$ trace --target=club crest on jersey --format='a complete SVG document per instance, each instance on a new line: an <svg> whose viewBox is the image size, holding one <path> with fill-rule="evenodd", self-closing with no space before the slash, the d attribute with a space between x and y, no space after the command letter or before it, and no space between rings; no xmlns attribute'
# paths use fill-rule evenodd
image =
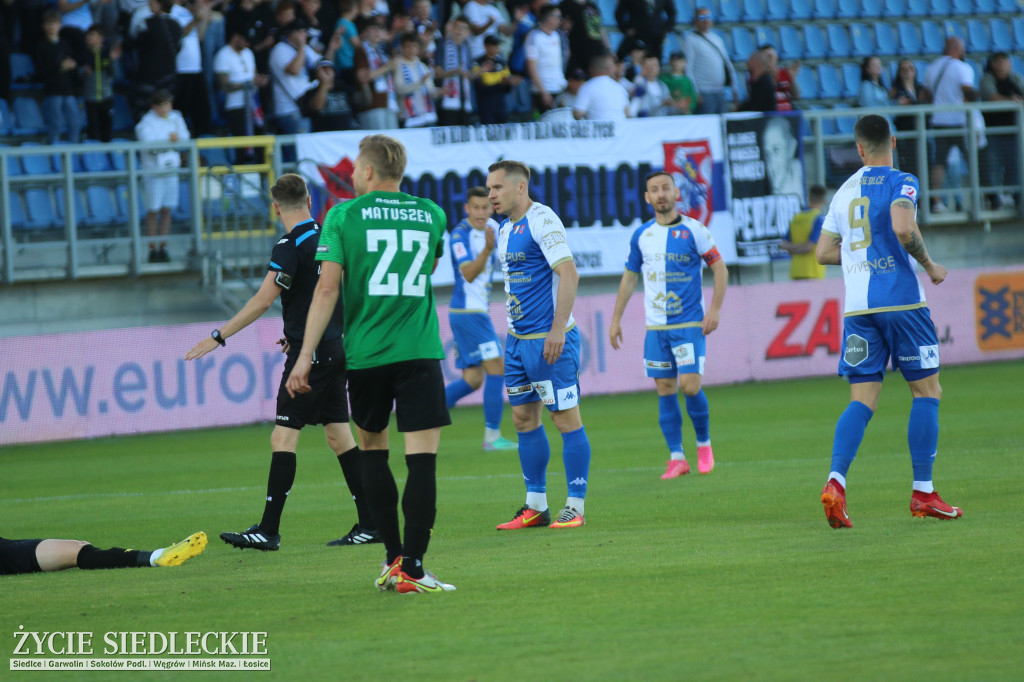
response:
<svg viewBox="0 0 1024 682"><path fill-rule="evenodd" d="M917 189L910 185L904 185L901 189L900 195L907 197L916 202L917 200Z"/></svg>
<svg viewBox="0 0 1024 682"><path fill-rule="evenodd" d="M525 225L518 225L513 228L513 233L517 235L523 234L525 230Z"/></svg>
<svg viewBox="0 0 1024 682"><path fill-rule="evenodd" d="M712 186L713 158L708 140L681 142L668 142L663 144L665 160L664 169L673 179L680 192L677 209L680 213L709 226L712 218L713 205Z"/></svg>

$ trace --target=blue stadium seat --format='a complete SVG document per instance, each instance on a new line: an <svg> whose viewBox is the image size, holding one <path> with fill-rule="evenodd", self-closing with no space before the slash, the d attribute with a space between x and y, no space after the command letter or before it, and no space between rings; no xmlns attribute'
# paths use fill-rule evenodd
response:
<svg viewBox="0 0 1024 682"><path fill-rule="evenodd" d="M845 0L836 4L835 17L839 19L857 19L860 13L860 2L856 0Z"/></svg>
<svg viewBox="0 0 1024 682"><path fill-rule="evenodd" d="M813 4L814 8L813 12L813 16L818 19L831 19L836 17L836 0L813 0Z"/></svg>
<svg viewBox="0 0 1024 682"><path fill-rule="evenodd" d="M864 18L875 18L884 16L884 9L883 0L862 0L860 16Z"/></svg>
<svg viewBox="0 0 1024 682"><path fill-rule="evenodd" d="M884 0L884 16L890 19L902 17L906 14L906 0Z"/></svg>
<svg viewBox="0 0 1024 682"><path fill-rule="evenodd" d="M946 36L957 36L967 44L967 34L963 24L954 20L947 20L943 22L943 26Z"/></svg>
<svg viewBox="0 0 1024 682"><path fill-rule="evenodd" d="M624 37L622 33L616 30L608 30L609 48L614 53L616 53L623 40ZM115 107L115 116L116 114L116 105ZM117 130L116 126L114 130Z"/></svg>
<svg viewBox="0 0 1024 682"><path fill-rule="evenodd" d="M50 174L54 172L51 161L51 154L47 153L33 154L21 157L22 165L27 175L41 175ZM42 152L46 147L37 142L27 142L22 143L21 148L39 147Z"/></svg>
<svg viewBox="0 0 1024 682"><path fill-rule="evenodd" d="M1019 74L1024 73L1024 60L1019 56L1015 55L1011 55L1010 59L1011 61L1011 67L1014 72Z"/></svg>
<svg viewBox="0 0 1024 682"><path fill-rule="evenodd" d="M952 5L950 0L930 0L930 14L933 16L942 16L950 14L952 11Z"/></svg>
<svg viewBox="0 0 1024 682"><path fill-rule="evenodd" d="M801 100L811 100L820 98L820 90L816 71L810 67L805 66L798 70L796 81L800 91L800 96Z"/></svg>
<svg viewBox="0 0 1024 682"><path fill-rule="evenodd" d="M37 229L51 229L60 225L52 197L49 191L42 189L27 189L25 195L27 216L26 227Z"/></svg>
<svg viewBox="0 0 1024 682"><path fill-rule="evenodd" d="M84 190L75 188L75 223L88 223L89 216L86 204ZM64 187L57 187L55 190L55 204L58 221L62 224L66 224L66 205Z"/></svg>
<svg viewBox="0 0 1024 682"><path fill-rule="evenodd" d="M116 132L126 132L134 130L135 122L130 103L125 95L118 94L114 95L113 113L112 130Z"/></svg>
<svg viewBox="0 0 1024 682"><path fill-rule="evenodd" d="M796 26L790 25L783 25L779 27L779 42L778 49L781 59L786 60L797 60L802 59L804 55L803 42L800 30Z"/></svg>
<svg viewBox="0 0 1024 682"><path fill-rule="evenodd" d="M991 39L991 46L993 51L1002 51L1009 52L1013 50L1014 41L1010 24L1003 19L997 18L989 19L989 31Z"/></svg>
<svg viewBox="0 0 1024 682"><path fill-rule="evenodd" d="M996 0L975 0L975 6L979 14L991 14L997 12L997 5Z"/></svg>
<svg viewBox="0 0 1024 682"><path fill-rule="evenodd" d="M109 225L121 222L128 216L121 216L115 193L108 187L97 185L91 185L85 189L88 207L87 222L93 225Z"/></svg>
<svg viewBox="0 0 1024 682"><path fill-rule="evenodd" d="M729 23L735 23L743 20L743 4L742 0L719 0L717 14L715 17L715 21L720 24Z"/></svg>
<svg viewBox="0 0 1024 682"><path fill-rule="evenodd" d="M974 0L952 0L951 5L951 13L956 15L971 16L976 12Z"/></svg>
<svg viewBox="0 0 1024 682"><path fill-rule="evenodd" d="M1001 13L1017 13L1021 11L1021 8L1017 0L997 0L997 10Z"/></svg>
<svg viewBox="0 0 1024 682"><path fill-rule="evenodd" d="M21 53L11 53L9 61L11 73L11 90L23 90L41 88L42 84L35 82L35 70L33 60L29 54Z"/></svg>
<svg viewBox="0 0 1024 682"><path fill-rule="evenodd" d="M945 35L943 30L937 22L930 20L922 20L920 24L922 40L921 52L927 54L938 55L942 54L945 40Z"/></svg>
<svg viewBox="0 0 1024 682"><path fill-rule="evenodd" d="M906 16L917 17L922 17L929 16L931 11L929 0L906 0Z"/></svg>
<svg viewBox="0 0 1024 682"><path fill-rule="evenodd" d="M967 35L966 48L967 52L989 52L992 48L992 40L989 30L988 22L980 20L971 19L967 21L966 28Z"/></svg>
<svg viewBox="0 0 1024 682"><path fill-rule="evenodd" d="M820 25L811 23L803 24L804 54L806 58L816 59L825 57L827 53L827 48L828 42Z"/></svg>
<svg viewBox="0 0 1024 682"><path fill-rule="evenodd" d="M820 86L820 94L821 98L830 99L837 99L842 96L843 88L838 71L833 64L818 64L818 78Z"/></svg>
<svg viewBox="0 0 1024 682"><path fill-rule="evenodd" d="M24 204L24 199L20 192L10 192L7 198L11 217L11 227L15 230L22 230L26 228L27 224L27 216Z"/></svg>
<svg viewBox="0 0 1024 682"><path fill-rule="evenodd" d="M974 72L975 83L978 84L983 76L983 64L981 60L967 58L964 61L972 68Z"/></svg>
<svg viewBox="0 0 1024 682"><path fill-rule="evenodd" d="M888 22L881 21L874 24L875 32L876 51L878 55L887 56L897 54L897 52L905 53L906 51L898 43L897 32L893 25Z"/></svg>
<svg viewBox="0 0 1024 682"><path fill-rule="evenodd" d="M851 42L849 33L846 24L831 23L826 25L827 47L827 55L833 57L846 58L851 55Z"/></svg>
<svg viewBox="0 0 1024 682"><path fill-rule="evenodd" d="M766 7L765 20L772 22L782 22L788 20L791 15L791 9L789 3L785 0L773 0L766 3Z"/></svg>
<svg viewBox="0 0 1024 682"><path fill-rule="evenodd" d="M7 156L7 172L9 176L16 176L23 175L24 173L20 157L14 156ZM0 144L0 149L9 149L11 146L4 144Z"/></svg>
<svg viewBox="0 0 1024 682"><path fill-rule="evenodd" d="M1015 44L1017 50L1024 50L1024 17L1014 17L1011 21L1012 30Z"/></svg>
<svg viewBox="0 0 1024 682"><path fill-rule="evenodd" d="M857 116L839 116L835 121L838 133L845 135L852 135L856 124ZM847 105L838 103L832 106L833 110L847 110L851 108Z"/></svg>
<svg viewBox="0 0 1024 682"><path fill-rule="evenodd" d="M109 154L104 150L86 152L76 155L76 164L80 161L83 172L101 172L110 171L112 167ZM93 144L98 146L103 144L95 140L84 140L82 144Z"/></svg>
<svg viewBox="0 0 1024 682"><path fill-rule="evenodd" d="M790 18L797 20L801 20L810 19L814 14L814 5L813 0L790 0Z"/></svg>
<svg viewBox="0 0 1024 682"><path fill-rule="evenodd" d="M677 16L676 15L677 23L685 25L691 25L695 12L695 4L694 0L674 0Z"/></svg>
<svg viewBox="0 0 1024 682"><path fill-rule="evenodd" d="M778 47L779 43L779 38L777 32L769 26L757 26L754 31L755 45L771 44Z"/></svg>
<svg viewBox="0 0 1024 682"><path fill-rule="evenodd" d="M861 23L849 23L851 50L852 55L856 57L862 57L869 56L876 53L876 48L873 31L865 24Z"/></svg>
<svg viewBox="0 0 1024 682"><path fill-rule="evenodd" d="M897 23L897 32L900 48L903 53L910 54L917 54L921 52L922 42L920 29L917 23L909 21L901 21Z"/></svg>
<svg viewBox="0 0 1024 682"><path fill-rule="evenodd" d="M858 64L850 62L843 62L842 67L843 91L843 96L849 98L858 98L861 79L861 69Z"/></svg>
<svg viewBox="0 0 1024 682"><path fill-rule="evenodd" d="M750 22L755 22L759 23L765 21L766 13L765 0L743 0L743 21Z"/></svg>
<svg viewBox="0 0 1024 682"><path fill-rule="evenodd" d="M191 220L192 213L191 192L189 182L180 182L179 187L179 199L178 206L172 210L172 219L176 221L186 222Z"/></svg>
<svg viewBox="0 0 1024 682"><path fill-rule="evenodd" d="M5 137L10 136L14 123L13 115L6 99L0 98L0 137Z"/></svg>
<svg viewBox="0 0 1024 682"><path fill-rule="evenodd" d="M732 41L732 49L730 57L733 61L745 61L755 51L755 43L753 35L749 28L735 27L730 30Z"/></svg>
<svg viewBox="0 0 1024 682"><path fill-rule="evenodd" d="M15 124L12 131L15 136L26 136L41 135L46 131L41 110L38 102L32 97L14 97L14 108Z"/></svg>
<svg viewBox="0 0 1024 682"><path fill-rule="evenodd" d="M128 188L125 184L117 184L114 189L116 205L119 219L124 220L128 220L130 216ZM142 204L141 191L140 187L139 194L139 215L141 219L145 214L145 209Z"/></svg>

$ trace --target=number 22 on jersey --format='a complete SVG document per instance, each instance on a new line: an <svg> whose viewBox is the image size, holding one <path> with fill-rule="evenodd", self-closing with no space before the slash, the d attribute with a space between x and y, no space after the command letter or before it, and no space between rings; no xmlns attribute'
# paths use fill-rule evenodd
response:
<svg viewBox="0 0 1024 682"><path fill-rule="evenodd" d="M367 253L382 253L370 277L368 291L369 296L398 296L422 297L425 295L427 275L420 272L428 254L430 233L416 230L402 230L401 235L401 251L405 253L415 252L407 271L403 275L389 271L399 250L399 232L394 229L371 229L366 231Z"/></svg>

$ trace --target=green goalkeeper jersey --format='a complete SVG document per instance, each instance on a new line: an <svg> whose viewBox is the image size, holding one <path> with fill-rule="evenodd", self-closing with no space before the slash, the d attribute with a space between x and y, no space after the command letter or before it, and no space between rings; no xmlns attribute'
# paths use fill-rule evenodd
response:
<svg viewBox="0 0 1024 682"><path fill-rule="evenodd" d="M443 210L432 201L399 192L376 191L355 198L331 209L326 218L315 259L339 263L343 267L344 345L348 369L362 369L414 359L444 359L430 278L435 262L443 253L443 239L447 222Z"/></svg>

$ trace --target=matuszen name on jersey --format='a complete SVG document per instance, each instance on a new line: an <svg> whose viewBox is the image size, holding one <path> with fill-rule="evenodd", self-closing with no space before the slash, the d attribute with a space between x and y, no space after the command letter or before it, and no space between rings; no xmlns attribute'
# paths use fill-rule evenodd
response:
<svg viewBox="0 0 1024 682"><path fill-rule="evenodd" d="M400 208L371 206L362 208L361 213L362 220L385 221L394 221L432 224L432 220L430 212L422 209Z"/></svg>

